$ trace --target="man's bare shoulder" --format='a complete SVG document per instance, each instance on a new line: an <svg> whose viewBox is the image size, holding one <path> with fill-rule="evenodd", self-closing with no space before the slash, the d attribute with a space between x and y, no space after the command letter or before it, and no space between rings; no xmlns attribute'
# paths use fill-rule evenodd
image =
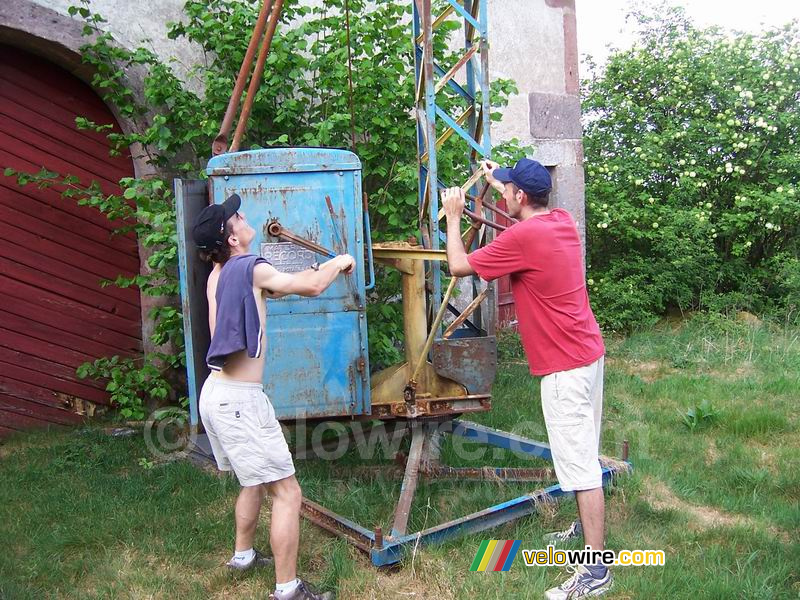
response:
<svg viewBox="0 0 800 600"><path fill-rule="evenodd" d="M207 284L207 292L212 295L216 290L222 268L219 263L215 263L214 267L208 277Z"/></svg>

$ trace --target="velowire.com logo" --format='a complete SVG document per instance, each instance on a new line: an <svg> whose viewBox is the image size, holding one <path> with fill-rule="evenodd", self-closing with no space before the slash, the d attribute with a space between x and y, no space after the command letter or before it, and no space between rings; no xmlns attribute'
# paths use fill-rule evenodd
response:
<svg viewBox="0 0 800 600"><path fill-rule="evenodd" d="M470 571L494 571L505 572L509 570L519 550L521 540L483 540L470 567Z"/></svg>

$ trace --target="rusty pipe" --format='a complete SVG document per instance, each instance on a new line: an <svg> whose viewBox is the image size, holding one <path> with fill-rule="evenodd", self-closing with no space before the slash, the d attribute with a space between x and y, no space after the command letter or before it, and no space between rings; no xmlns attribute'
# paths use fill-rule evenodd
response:
<svg viewBox="0 0 800 600"><path fill-rule="evenodd" d="M501 209L494 203L484 199L483 202L484 207L496 214L497 214L507 219L513 223L519 222L518 220L505 211ZM470 199L474 198L468 197Z"/></svg>
<svg viewBox="0 0 800 600"><path fill-rule="evenodd" d="M462 213L474 221L485 225L503 232L507 227L486 219L477 213L470 210L465 207ZM480 210L480 206L483 202L483 199L490 185L486 184L480 194L475 200L477 209ZM480 171L476 171L467 183L461 189L468 189L477 182L477 177ZM437 217L441 219L445 214L444 208L441 208Z"/></svg>
<svg viewBox="0 0 800 600"><path fill-rule="evenodd" d="M267 16L271 10L272 0L263 0L261 8L247 50L237 77L234 89L230 99L218 133L212 144L212 157L226 152L228 144L228 137L252 64L256 49L266 27Z"/></svg>
<svg viewBox="0 0 800 600"><path fill-rule="evenodd" d="M464 208L464 214L474 221L481 223L487 226L495 229L499 231L504 231L508 228L504 226L492 221L488 220L472 211L468 209Z"/></svg>
<svg viewBox="0 0 800 600"><path fill-rule="evenodd" d="M239 149L254 101L255 96L259 87L266 59L269 52L283 4L283 0L275 0L272 9L268 26L259 54L255 69L249 85L247 94L231 145L229 152L235 152Z"/></svg>

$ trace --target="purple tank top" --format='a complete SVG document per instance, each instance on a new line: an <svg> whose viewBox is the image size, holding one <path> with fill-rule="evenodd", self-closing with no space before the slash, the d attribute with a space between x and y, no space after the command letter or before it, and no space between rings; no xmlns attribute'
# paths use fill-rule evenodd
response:
<svg viewBox="0 0 800 600"><path fill-rule="evenodd" d="M258 358L263 354L261 327L256 299L253 293L253 272L255 265L262 262L269 264L265 259L255 255L241 255L229 259L221 270L216 291L216 326L210 344L206 359L208 367L213 370L221 370L230 354L246 349L249 358Z"/></svg>

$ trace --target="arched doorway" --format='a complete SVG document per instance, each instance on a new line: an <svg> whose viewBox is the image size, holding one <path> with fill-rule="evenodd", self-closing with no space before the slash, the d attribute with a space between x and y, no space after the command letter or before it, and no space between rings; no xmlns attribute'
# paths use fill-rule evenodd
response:
<svg viewBox="0 0 800 600"><path fill-rule="evenodd" d="M139 259L136 239L132 233L121 235L113 233L120 223L111 223L96 209L78 206L74 200L62 199L56 189L39 190L34 186L17 187L15 179L1 176L3 167L34 173L43 167L62 175L73 174L85 184L96 180L106 193L118 192L118 179L135 174L130 156L110 157L106 135L76 129L75 118L81 116L120 130L110 111L89 86L54 64L18 48L0 45L0 291L0 435L31 427L79 422L92 406L109 403L103 384L76 378L75 368L84 362L116 354L127 356L142 352L140 291L99 285L101 280L139 273Z"/></svg>

